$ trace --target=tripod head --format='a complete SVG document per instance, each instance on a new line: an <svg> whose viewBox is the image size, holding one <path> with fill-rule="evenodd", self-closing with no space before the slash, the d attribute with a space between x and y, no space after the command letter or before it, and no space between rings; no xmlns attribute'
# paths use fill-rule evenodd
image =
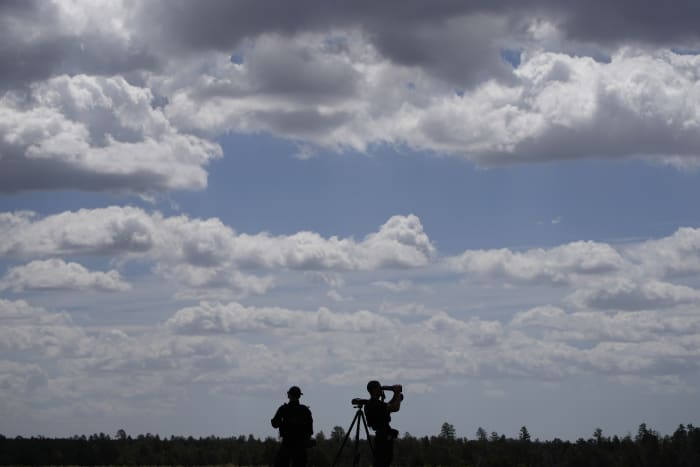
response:
<svg viewBox="0 0 700 467"><path fill-rule="evenodd" d="M352 406L358 409L362 408L367 404L368 400L368 399L357 398L353 398L351 401Z"/></svg>

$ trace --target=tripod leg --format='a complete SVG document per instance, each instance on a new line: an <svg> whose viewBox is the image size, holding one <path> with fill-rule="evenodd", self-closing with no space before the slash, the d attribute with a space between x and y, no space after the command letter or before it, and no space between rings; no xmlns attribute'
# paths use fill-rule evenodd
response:
<svg viewBox="0 0 700 467"><path fill-rule="evenodd" d="M353 419L342 443L340 447L332 464L332 467L334 467L336 464L349 437L353 430L353 426L357 423L359 429L359 416L360 412L358 412Z"/></svg>
<svg viewBox="0 0 700 467"><path fill-rule="evenodd" d="M355 467L359 466L360 456L360 423L359 419L363 418L363 413L360 411L358 411L356 417L357 424L356 425L356 429L354 446L353 465Z"/></svg>

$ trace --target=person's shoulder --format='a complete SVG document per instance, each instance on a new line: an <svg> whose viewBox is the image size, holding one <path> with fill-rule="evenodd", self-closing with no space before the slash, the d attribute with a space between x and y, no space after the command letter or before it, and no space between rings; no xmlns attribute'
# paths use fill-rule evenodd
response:
<svg viewBox="0 0 700 467"><path fill-rule="evenodd" d="M367 401L366 406L367 407L371 409L375 409L383 406L387 404L386 403L378 399L377 399L372 398Z"/></svg>

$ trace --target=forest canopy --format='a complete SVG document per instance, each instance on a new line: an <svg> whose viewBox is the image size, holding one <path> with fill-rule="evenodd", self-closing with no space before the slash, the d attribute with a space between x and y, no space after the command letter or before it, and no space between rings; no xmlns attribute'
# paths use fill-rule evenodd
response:
<svg viewBox="0 0 700 467"><path fill-rule="evenodd" d="M417 437L405 432L396 442L394 465L413 466L439 465L444 466L597 466L623 466L656 465L689 467L700 465L700 428L682 424L671 434L663 436L643 423L639 427L636 434L606 436L600 428L596 429L588 439L581 438L575 441L555 439L544 441L533 439L526 426L521 427L515 439L479 427L473 438L458 437L453 424L445 422L437 435ZM198 438L178 436L162 437L148 433L133 437L120 429L113 437L103 433L66 438L22 437L9 438L0 435L0 465L224 465L255 466L270 465L279 444L275 438L259 439L253 436L221 437L211 436ZM342 427L336 426L327 437L322 431L315 434L316 446L309 450L309 465L326 466L330 464L340 450L339 465L350 465L352 461L352 436L341 452L341 446L346 434ZM361 465L368 466L371 458L366 440L360 440Z"/></svg>

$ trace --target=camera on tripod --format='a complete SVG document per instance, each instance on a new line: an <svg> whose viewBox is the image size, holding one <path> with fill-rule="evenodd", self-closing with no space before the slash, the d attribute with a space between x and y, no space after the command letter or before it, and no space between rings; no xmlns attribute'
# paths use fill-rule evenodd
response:
<svg viewBox="0 0 700 467"><path fill-rule="evenodd" d="M361 408L365 406L368 402L370 400L366 399L358 398L354 398L351 400L351 404L356 408Z"/></svg>

